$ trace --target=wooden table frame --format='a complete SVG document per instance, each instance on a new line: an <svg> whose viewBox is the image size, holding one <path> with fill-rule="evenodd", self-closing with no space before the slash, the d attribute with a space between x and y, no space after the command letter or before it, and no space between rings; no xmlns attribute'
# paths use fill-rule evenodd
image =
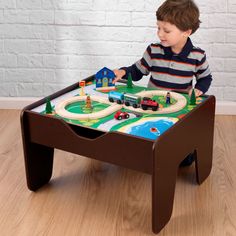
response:
<svg viewBox="0 0 236 236"><path fill-rule="evenodd" d="M30 190L35 191L49 182L52 174L53 164L54 148L59 149L120 166L146 173L152 175L152 229L154 233L159 233L163 227L167 224L171 217L173 206L175 187L178 168L180 163L189 153L194 152L196 159L196 173L198 185L200 184L209 176L212 166L213 136L214 128L215 106L215 96L208 96L202 103L197 106L184 117L164 133L155 141L137 137L127 134L119 132L104 132L99 130L71 124L65 122L64 120L53 117L42 115L30 110L46 102L45 98L24 108L21 114L21 123L24 154L27 185ZM78 83L76 83L48 97L53 99L65 93L78 88ZM90 77L85 81L89 81L94 78Z"/></svg>

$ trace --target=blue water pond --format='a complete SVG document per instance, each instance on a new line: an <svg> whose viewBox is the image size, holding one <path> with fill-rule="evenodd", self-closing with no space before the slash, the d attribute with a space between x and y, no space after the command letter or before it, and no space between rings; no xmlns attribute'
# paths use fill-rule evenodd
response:
<svg viewBox="0 0 236 236"><path fill-rule="evenodd" d="M167 118L163 118L165 119L161 119L153 121L146 121L133 126L128 129L127 132L128 133L133 135L142 137L154 140L156 139L174 124L175 122L177 122Z"/></svg>

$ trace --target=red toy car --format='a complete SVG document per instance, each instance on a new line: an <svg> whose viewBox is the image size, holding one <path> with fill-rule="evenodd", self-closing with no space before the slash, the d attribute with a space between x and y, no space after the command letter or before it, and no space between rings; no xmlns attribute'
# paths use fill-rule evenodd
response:
<svg viewBox="0 0 236 236"><path fill-rule="evenodd" d="M141 108L144 110L148 110L146 109L151 108L154 112L155 110L156 112L159 107L158 101L157 103L156 101L151 99L151 98L146 97L145 96L141 102Z"/></svg>
<svg viewBox="0 0 236 236"><path fill-rule="evenodd" d="M128 119L130 117L128 113L127 112L117 111L114 116L115 119L119 120L124 119Z"/></svg>

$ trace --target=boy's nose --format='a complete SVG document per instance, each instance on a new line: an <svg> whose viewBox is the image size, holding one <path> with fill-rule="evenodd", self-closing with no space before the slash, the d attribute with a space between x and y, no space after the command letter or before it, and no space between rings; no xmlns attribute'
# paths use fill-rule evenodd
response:
<svg viewBox="0 0 236 236"><path fill-rule="evenodd" d="M159 31L157 31L157 34L160 39L162 37L162 33Z"/></svg>

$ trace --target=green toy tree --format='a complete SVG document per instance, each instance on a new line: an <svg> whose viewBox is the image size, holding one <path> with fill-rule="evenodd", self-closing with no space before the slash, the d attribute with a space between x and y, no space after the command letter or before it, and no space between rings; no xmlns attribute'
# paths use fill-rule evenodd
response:
<svg viewBox="0 0 236 236"><path fill-rule="evenodd" d="M127 88L133 88L132 78L131 73L129 73L127 81Z"/></svg>
<svg viewBox="0 0 236 236"><path fill-rule="evenodd" d="M51 114L53 110L51 103L49 98L47 98L46 101L46 114Z"/></svg>
<svg viewBox="0 0 236 236"><path fill-rule="evenodd" d="M190 99L190 105L196 105L196 98L195 91L193 88L192 91Z"/></svg>

